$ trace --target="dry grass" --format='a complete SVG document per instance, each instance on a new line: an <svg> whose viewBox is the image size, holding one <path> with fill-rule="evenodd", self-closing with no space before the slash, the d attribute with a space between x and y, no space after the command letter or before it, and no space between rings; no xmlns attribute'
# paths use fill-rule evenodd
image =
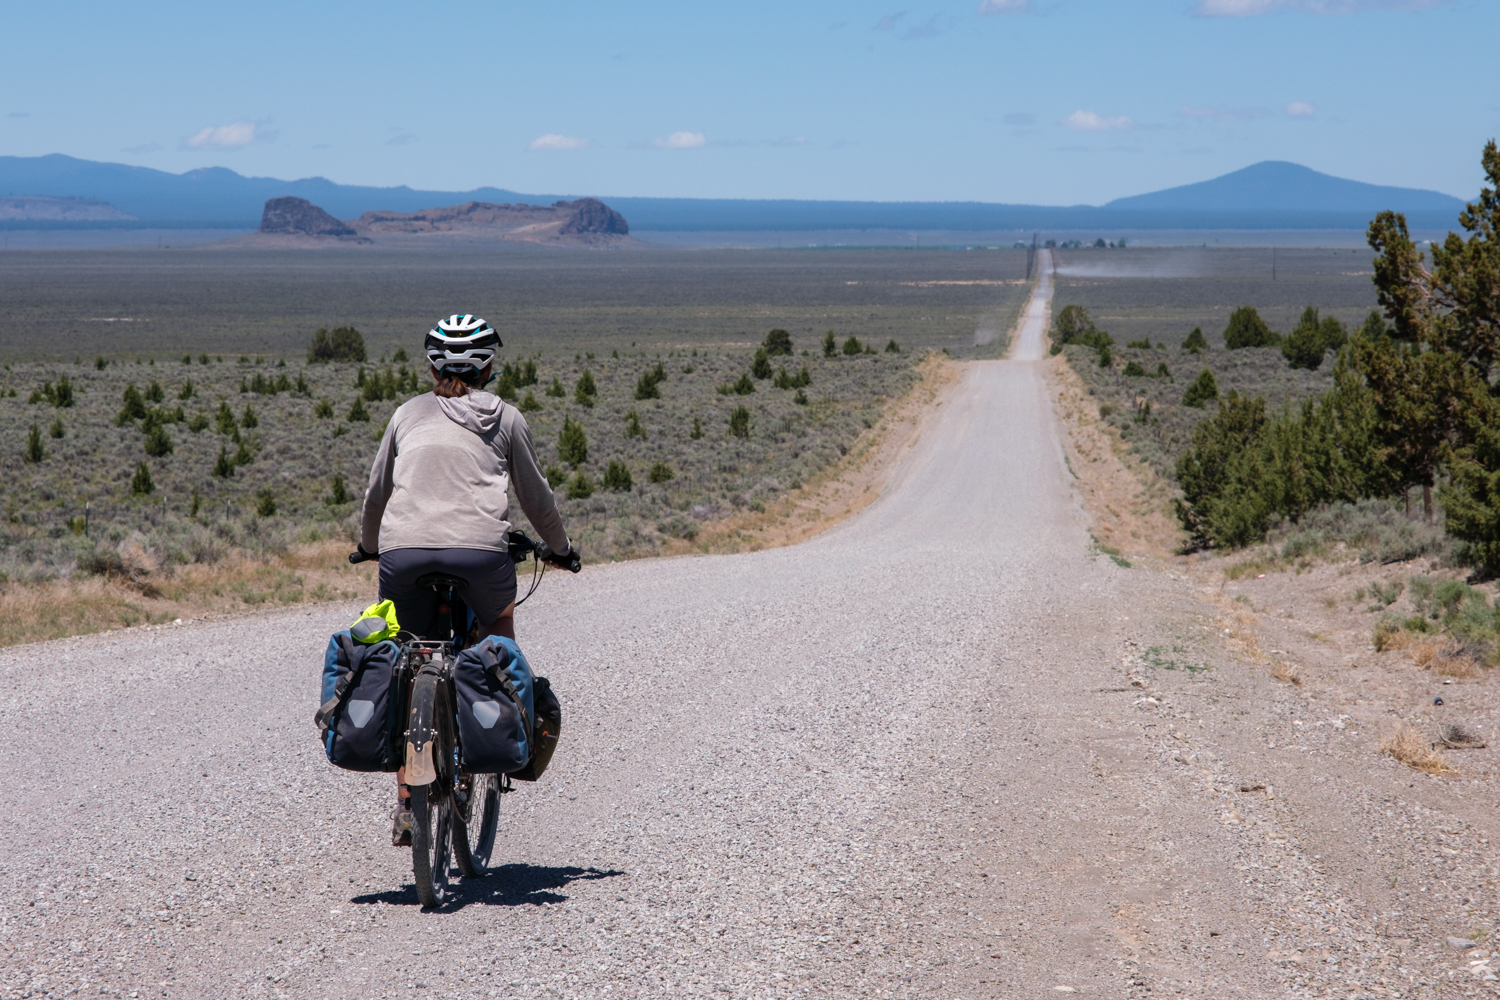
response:
<svg viewBox="0 0 1500 1000"><path fill-rule="evenodd" d="M1284 661L1275 661L1271 670L1273 678L1300 687L1304 681L1294 665Z"/></svg>
<svg viewBox="0 0 1500 1000"><path fill-rule="evenodd" d="M1379 746L1379 752L1417 770L1436 775L1453 774L1457 771L1444 756L1435 749L1432 741L1428 739L1415 727L1402 723L1397 728L1393 735Z"/></svg>
<svg viewBox="0 0 1500 1000"><path fill-rule="evenodd" d="M238 555L214 564L181 566L164 570L134 566L123 575L76 577L32 585L8 584L0 592L0 647L173 620L236 613L258 608L347 599L376 593L372 565L356 567L347 564L348 543L331 540L296 547L281 556L262 558Z"/></svg>

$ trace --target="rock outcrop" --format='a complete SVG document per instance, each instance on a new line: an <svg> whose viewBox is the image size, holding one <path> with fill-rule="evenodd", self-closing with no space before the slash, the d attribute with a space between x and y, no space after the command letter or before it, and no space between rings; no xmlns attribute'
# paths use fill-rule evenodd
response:
<svg viewBox="0 0 1500 1000"><path fill-rule="evenodd" d="M573 201L559 201L550 206L523 204L472 202L459 205L427 209L415 213L367 212L353 223L358 231L372 235L389 234L436 234L447 233L490 237L531 242L609 243L629 235L629 225L622 215L596 199L586 198Z"/></svg>
<svg viewBox="0 0 1500 1000"><path fill-rule="evenodd" d="M86 222L113 222L134 221L135 217L106 202L80 198L36 196L0 196L0 220L7 221Z"/></svg>
<svg viewBox="0 0 1500 1000"><path fill-rule="evenodd" d="M288 196L270 199L265 203L262 222L258 232L262 234L345 238L358 236L357 232L346 223L334 217L321 208L302 198Z"/></svg>

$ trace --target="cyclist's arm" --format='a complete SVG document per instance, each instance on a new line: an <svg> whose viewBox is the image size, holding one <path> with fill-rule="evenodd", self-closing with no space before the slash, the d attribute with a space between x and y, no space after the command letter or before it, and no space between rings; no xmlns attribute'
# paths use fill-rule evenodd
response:
<svg viewBox="0 0 1500 1000"><path fill-rule="evenodd" d="M394 416L387 425L372 466L368 487L364 500L359 548L368 553L378 553L381 521L393 488L394 463L396 455L394 440L395 422Z"/></svg>
<svg viewBox="0 0 1500 1000"><path fill-rule="evenodd" d="M570 549L570 542L550 486L541 470L524 417L513 407L506 416L513 416L514 420L509 436L509 453L507 457L510 479L523 512L544 542L556 553L567 553Z"/></svg>

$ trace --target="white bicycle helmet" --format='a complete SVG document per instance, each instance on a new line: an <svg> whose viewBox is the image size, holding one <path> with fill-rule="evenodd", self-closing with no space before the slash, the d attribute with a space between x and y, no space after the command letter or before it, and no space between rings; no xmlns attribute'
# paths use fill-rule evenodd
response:
<svg viewBox="0 0 1500 1000"><path fill-rule="evenodd" d="M455 375L468 381L493 361L498 349L503 345L498 333L483 319L470 314L455 314L438 322L425 337L424 350L431 364L442 373Z"/></svg>

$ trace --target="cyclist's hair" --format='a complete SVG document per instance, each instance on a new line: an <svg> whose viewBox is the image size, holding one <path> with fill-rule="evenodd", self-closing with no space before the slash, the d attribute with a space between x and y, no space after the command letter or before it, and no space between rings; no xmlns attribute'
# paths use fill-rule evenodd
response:
<svg viewBox="0 0 1500 1000"><path fill-rule="evenodd" d="M456 398L467 394L472 387L457 375L448 371L438 373L439 374L433 390L434 394L439 397Z"/></svg>

